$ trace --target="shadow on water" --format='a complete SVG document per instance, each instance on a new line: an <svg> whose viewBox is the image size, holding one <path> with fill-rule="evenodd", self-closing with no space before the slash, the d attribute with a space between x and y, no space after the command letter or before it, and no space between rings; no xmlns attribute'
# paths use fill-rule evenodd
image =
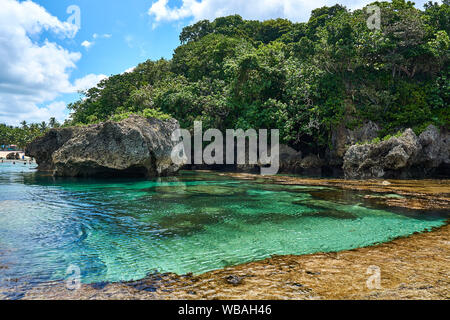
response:
<svg viewBox="0 0 450 320"><path fill-rule="evenodd" d="M387 210L386 199L402 199L407 198L412 199L412 196L402 196L391 193L375 193L364 191L358 191L337 189L321 190L309 192L312 197L308 206L311 208L317 207L318 211L321 208L313 203L317 200L346 205L357 204L363 207L379 210ZM450 218L450 213L448 209L439 209L425 210L409 209L404 207L394 206L389 206L388 210L393 213L410 218L430 221ZM300 201L298 204L307 204Z"/></svg>

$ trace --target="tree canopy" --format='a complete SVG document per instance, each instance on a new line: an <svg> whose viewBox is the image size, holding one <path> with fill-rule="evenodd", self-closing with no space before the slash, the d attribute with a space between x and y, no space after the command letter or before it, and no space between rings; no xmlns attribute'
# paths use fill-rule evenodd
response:
<svg viewBox="0 0 450 320"><path fill-rule="evenodd" d="M184 28L180 35L181 45L175 49L172 60L145 61L130 72L112 76L102 81L99 85L84 92L84 98L69 105L72 113L68 124L87 124L135 113L164 117L169 115L180 121L182 127L191 128L195 120L203 120L204 127L225 128L279 128L283 142L295 147L321 151L329 146L333 128L341 124L351 128L370 120L378 123L383 129L381 134L395 133L401 128L410 127L419 132L432 123L438 126L449 126L449 101L450 11L449 0L444 0L442 4L428 2L421 11L408 1L394 0L390 2L374 2L381 10L381 30L368 29L367 22L370 15L364 8L352 12L340 5L315 9L307 23L294 23L284 19L261 21L244 20L238 15L218 18L213 21L203 20Z"/></svg>

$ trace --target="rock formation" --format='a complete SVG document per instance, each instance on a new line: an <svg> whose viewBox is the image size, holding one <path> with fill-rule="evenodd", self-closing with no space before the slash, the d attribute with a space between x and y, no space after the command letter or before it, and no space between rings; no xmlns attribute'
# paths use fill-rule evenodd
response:
<svg viewBox="0 0 450 320"><path fill-rule="evenodd" d="M279 148L280 162L280 172L297 172L302 160L302 152L294 149L284 144L280 144Z"/></svg>
<svg viewBox="0 0 450 320"><path fill-rule="evenodd" d="M450 164L449 156L450 150L450 136L448 132L444 131L440 132L435 126L431 125L418 137L411 129L406 129L400 137L393 137L385 141L377 143L369 143L361 145L354 145L349 148L344 157L344 163L343 167L346 178L355 179L378 178L400 178L425 177L439 170L447 170Z"/></svg>
<svg viewBox="0 0 450 320"><path fill-rule="evenodd" d="M331 139L331 147L327 155L327 161L330 166L337 166L341 167L343 164L343 159L346 152L350 146L358 142L363 141L370 141L377 137L380 130L380 128L375 122L369 121L361 126L352 130L349 129L343 124L339 126L332 130Z"/></svg>
<svg viewBox="0 0 450 320"><path fill-rule="evenodd" d="M81 127L73 127L57 129L52 129L43 136L32 142L26 149L26 155L35 158L38 165L38 169L44 171L51 171L56 176L78 176L117 175L124 176L128 175L153 177L154 176L165 176L175 174L181 167L172 163L171 156L172 151L176 143L171 141L172 132L180 127L175 119L164 121L156 119L148 119L138 116L132 116L120 122L107 121L103 123Z"/></svg>

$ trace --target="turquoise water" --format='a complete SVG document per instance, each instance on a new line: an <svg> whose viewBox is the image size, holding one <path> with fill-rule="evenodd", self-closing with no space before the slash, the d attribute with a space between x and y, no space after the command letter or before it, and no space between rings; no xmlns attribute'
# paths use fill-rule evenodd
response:
<svg viewBox="0 0 450 320"><path fill-rule="evenodd" d="M263 180L240 180L209 173L184 172L178 177L152 181L134 180L57 179L37 173L28 165L0 164L0 280L20 279L30 284L66 278L66 271L70 264L80 267L84 283L125 281L142 278L153 272L198 273L266 258L275 255L337 251L370 245L442 225L448 217L447 214L436 212L394 212L373 205L363 198L363 194L322 187L275 185Z"/></svg>

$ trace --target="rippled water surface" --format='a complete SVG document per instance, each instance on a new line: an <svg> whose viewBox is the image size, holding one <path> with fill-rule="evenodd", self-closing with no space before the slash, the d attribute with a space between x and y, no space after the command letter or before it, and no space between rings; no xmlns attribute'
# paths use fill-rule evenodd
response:
<svg viewBox="0 0 450 320"><path fill-rule="evenodd" d="M66 270L71 264L80 267L83 282L123 281L143 278L151 272L199 273L277 255L337 251L370 245L442 225L447 217L439 214L403 211L393 212L386 208L374 207L364 199L362 194L322 187L274 185L264 180L240 180L209 173L184 172L178 177L152 181L134 180L55 179L38 173L30 166L1 163L0 168L0 281L15 279L29 283L35 283L66 278Z"/></svg>

